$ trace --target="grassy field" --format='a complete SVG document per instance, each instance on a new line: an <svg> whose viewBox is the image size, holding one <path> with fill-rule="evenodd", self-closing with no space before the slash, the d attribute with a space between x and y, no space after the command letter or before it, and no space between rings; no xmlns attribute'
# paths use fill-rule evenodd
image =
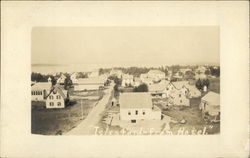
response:
<svg viewBox="0 0 250 158"><path fill-rule="evenodd" d="M184 107L179 109L171 108L167 110L163 110L162 113L173 118L176 122L177 121L176 123L170 123L170 127L173 134L178 134L178 131L181 129L185 129L183 130L188 131L188 134L190 134L192 130L204 130L205 127L206 129L206 134L218 134L220 131L220 124L207 124L203 119L201 115L201 110L200 112L199 107L200 99L191 99L190 102L191 102L191 106L189 107ZM177 122L183 120L181 119L185 119L187 121L185 124L177 123Z"/></svg>
<svg viewBox="0 0 250 158"><path fill-rule="evenodd" d="M81 99L81 97L78 97L78 99L71 100L69 105L66 108L62 109L54 109L36 108L39 104L40 107L43 103L39 102L32 102L33 106L31 107L35 107L35 108L32 108L32 132L33 134L54 135L58 135L68 131L78 125L88 114L90 110L94 107L98 100L94 100ZM82 100L82 105L81 107L80 101ZM35 106L34 105L35 103L37 105Z"/></svg>

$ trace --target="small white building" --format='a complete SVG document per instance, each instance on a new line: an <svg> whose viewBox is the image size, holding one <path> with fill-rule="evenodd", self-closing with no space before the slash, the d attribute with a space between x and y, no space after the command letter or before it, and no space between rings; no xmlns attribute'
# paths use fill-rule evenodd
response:
<svg viewBox="0 0 250 158"><path fill-rule="evenodd" d="M148 78L151 78L155 80L156 81L158 81L162 79L165 79L166 75L165 77L165 73L159 70L150 70L147 74Z"/></svg>
<svg viewBox="0 0 250 158"><path fill-rule="evenodd" d="M150 93L148 93L142 92L144 93L137 92L139 93L122 93L119 98L120 110L120 120L128 121L132 123L135 123L140 120L161 120L161 111L158 107L153 105L152 99Z"/></svg>
<svg viewBox="0 0 250 158"><path fill-rule="evenodd" d="M104 78L102 77L94 77L92 78L80 78L78 79L78 83L76 84L74 84L74 89L75 91L90 90L97 90L104 86L105 81L106 82Z"/></svg>
<svg viewBox="0 0 250 158"><path fill-rule="evenodd" d="M71 74L70 77L71 80L73 84L79 83L78 82L77 76L78 77L76 72L75 72Z"/></svg>
<svg viewBox="0 0 250 158"><path fill-rule="evenodd" d="M202 109L203 117L206 113L207 114L210 116L215 117L212 119L216 119L216 117L220 115L220 94L210 91L211 92L208 92L205 96L201 98L201 102L199 107L200 109L201 111Z"/></svg>
<svg viewBox="0 0 250 158"><path fill-rule="evenodd" d="M61 75L57 80L57 84L64 84L64 82L66 78L66 76L62 74Z"/></svg>
<svg viewBox="0 0 250 158"><path fill-rule="evenodd" d="M123 74L122 77L122 86L124 87L133 86L134 84L134 79L133 75L125 74Z"/></svg>
<svg viewBox="0 0 250 158"><path fill-rule="evenodd" d="M62 88L57 87L53 87L50 92L46 97L45 100L46 98L46 108L64 108L65 106L65 101L68 97L67 91L65 90L60 89Z"/></svg>

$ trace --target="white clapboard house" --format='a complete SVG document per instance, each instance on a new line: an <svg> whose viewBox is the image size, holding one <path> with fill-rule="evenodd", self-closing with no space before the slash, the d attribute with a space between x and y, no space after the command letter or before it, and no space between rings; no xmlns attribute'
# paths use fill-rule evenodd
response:
<svg viewBox="0 0 250 158"><path fill-rule="evenodd" d="M153 105L152 98L150 94L151 93L139 92L137 93L122 93L119 98L120 110L120 120L127 121L132 122L130 123L135 123L139 121L146 120L161 120L161 111L158 107Z"/></svg>

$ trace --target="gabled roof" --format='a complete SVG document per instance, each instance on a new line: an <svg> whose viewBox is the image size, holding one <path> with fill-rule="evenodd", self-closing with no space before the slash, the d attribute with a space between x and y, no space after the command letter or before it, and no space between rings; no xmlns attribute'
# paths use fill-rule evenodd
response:
<svg viewBox="0 0 250 158"><path fill-rule="evenodd" d="M207 102L211 105L220 105L220 94L210 91L211 92L209 92L203 97L201 99Z"/></svg>
<svg viewBox="0 0 250 158"><path fill-rule="evenodd" d="M68 98L67 97L67 91L62 89L58 86L54 86L54 88L53 86L49 93L45 98L48 98L46 97L50 96L51 93L55 93L54 94L58 92L63 98L64 99Z"/></svg>
<svg viewBox="0 0 250 158"><path fill-rule="evenodd" d="M179 81L175 82L171 82L171 84L177 89L181 89L184 85L186 88L188 84L189 85L188 81Z"/></svg>
<svg viewBox="0 0 250 158"><path fill-rule="evenodd" d="M134 93L121 93L120 97L119 98L120 108L123 109L130 109L139 108L152 108L153 106L152 99L150 93L140 92L136 92Z"/></svg>
<svg viewBox="0 0 250 158"><path fill-rule="evenodd" d="M52 85L51 86L51 82L37 82L33 84L31 88L33 90L50 90Z"/></svg>

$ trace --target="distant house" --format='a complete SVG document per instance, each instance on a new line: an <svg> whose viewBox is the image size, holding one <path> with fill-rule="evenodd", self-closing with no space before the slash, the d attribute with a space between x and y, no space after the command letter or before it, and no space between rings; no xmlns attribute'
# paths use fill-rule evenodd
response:
<svg viewBox="0 0 250 158"><path fill-rule="evenodd" d="M47 95L45 99L46 99L46 108L64 108L65 106L65 102L68 97L67 91L66 90L62 90L59 86L54 86L56 87L52 87L52 89L51 89L49 94Z"/></svg>
<svg viewBox="0 0 250 158"><path fill-rule="evenodd" d="M163 93L166 88L166 87L161 84L150 84L152 85L148 85L148 90L153 96L158 95L158 96L162 96Z"/></svg>
<svg viewBox="0 0 250 158"><path fill-rule="evenodd" d="M147 74L141 74L140 77L141 81L146 84L149 85L153 84L154 82L153 83L153 78L149 78Z"/></svg>
<svg viewBox="0 0 250 158"><path fill-rule="evenodd" d="M52 85L51 81L47 81L49 82L38 82L34 83L31 87L31 100L34 101L42 101L44 100L46 96L49 92L52 86Z"/></svg>
<svg viewBox="0 0 250 158"><path fill-rule="evenodd" d="M64 84L64 82L66 78L66 76L62 74L61 75L57 80L57 84Z"/></svg>
<svg viewBox="0 0 250 158"><path fill-rule="evenodd" d="M170 87L167 89L173 89L171 90L175 89L179 90L189 98L196 98L201 96L201 92L193 85L190 85L188 81L179 81L175 82L171 82L168 87Z"/></svg>
<svg viewBox="0 0 250 158"><path fill-rule="evenodd" d="M201 98L201 102L199 108L200 106L200 110L202 110L203 117L206 118L206 117L211 120L218 120L220 116L220 95L217 93L211 91L209 92L205 95L205 96Z"/></svg>
<svg viewBox="0 0 250 158"><path fill-rule="evenodd" d="M166 75L165 77L165 73L159 70L150 70L147 74L148 78L151 78L155 80L156 81L158 81L162 79L165 79Z"/></svg>
<svg viewBox="0 0 250 158"><path fill-rule="evenodd" d="M78 83L76 84L74 84L74 89L75 91L90 90L97 90L102 87L103 87L105 82L106 82L104 78L100 77L95 77L91 78L80 78L78 79Z"/></svg>
<svg viewBox="0 0 250 158"><path fill-rule="evenodd" d="M123 74L121 70L113 69L111 70L109 75L112 76L117 76L118 78L122 78L122 74Z"/></svg>
<svg viewBox="0 0 250 158"><path fill-rule="evenodd" d="M161 110L157 107L153 105L152 99L150 94L148 93L143 93L122 93L119 98L120 110L120 119L126 121L130 121L131 123L135 123L140 120L161 120Z"/></svg>
<svg viewBox="0 0 250 158"><path fill-rule="evenodd" d="M124 87L133 86L134 84L134 79L133 75L125 74L123 74L122 77L122 86Z"/></svg>
<svg viewBox="0 0 250 158"><path fill-rule="evenodd" d="M148 85L148 89L152 96L160 96L164 98L168 97L166 95L166 89L170 82L166 80L161 80L159 83L155 84Z"/></svg>
<svg viewBox="0 0 250 158"><path fill-rule="evenodd" d="M171 77L174 79L178 81L182 80L183 78L183 76L179 73L181 72L177 72Z"/></svg>
<svg viewBox="0 0 250 158"><path fill-rule="evenodd" d="M71 80L73 84L74 84L78 83L77 74L76 72L75 72L71 74L70 77Z"/></svg>

